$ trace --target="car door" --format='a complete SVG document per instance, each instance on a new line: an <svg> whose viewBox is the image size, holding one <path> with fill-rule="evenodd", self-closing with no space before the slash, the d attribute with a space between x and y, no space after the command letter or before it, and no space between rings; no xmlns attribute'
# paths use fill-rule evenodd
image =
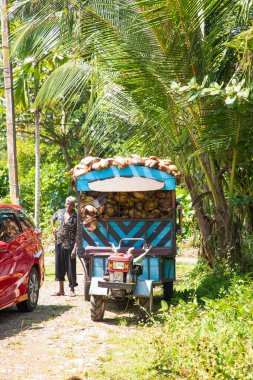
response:
<svg viewBox="0 0 253 380"><path fill-rule="evenodd" d="M8 212L0 213L0 244L2 241L0 252L0 309L12 305L20 296L20 287L26 276L25 263L25 242L21 227L14 213L6 211Z"/></svg>

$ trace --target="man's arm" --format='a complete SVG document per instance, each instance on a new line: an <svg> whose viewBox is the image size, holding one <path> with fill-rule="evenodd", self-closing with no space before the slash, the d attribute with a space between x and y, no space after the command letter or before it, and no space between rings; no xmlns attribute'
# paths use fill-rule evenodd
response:
<svg viewBox="0 0 253 380"><path fill-rule="evenodd" d="M71 254L71 258L75 258L76 256L77 241L76 241L72 250Z"/></svg>

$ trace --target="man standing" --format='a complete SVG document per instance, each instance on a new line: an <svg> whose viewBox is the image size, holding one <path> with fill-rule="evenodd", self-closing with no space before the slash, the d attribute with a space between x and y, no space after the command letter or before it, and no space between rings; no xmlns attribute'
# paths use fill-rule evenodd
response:
<svg viewBox="0 0 253 380"><path fill-rule="evenodd" d="M76 200L74 197L70 196L71 197L66 198L65 209L60 209L52 216L51 221L51 226L56 239L55 246L55 278L59 283L59 290L53 294L56 296L61 296L65 294L64 289L64 282L66 273L69 282L70 292L70 296L75 296L75 292L74 288L78 285L76 281L76 262L77 230L77 214L74 209ZM58 222L58 228L55 227L56 219Z"/></svg>

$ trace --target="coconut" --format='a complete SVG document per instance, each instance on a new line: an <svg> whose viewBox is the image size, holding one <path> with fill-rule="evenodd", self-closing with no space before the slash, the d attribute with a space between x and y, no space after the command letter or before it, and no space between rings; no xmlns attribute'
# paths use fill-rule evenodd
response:
<svg viewBox="0 0 253 380"><path fill-rule="evenodd" d="M133 196L137 199L142 200L146 198L145 194L142 192L133 192Z"/></svg>
<svg viewBox="0 0 253 380"><path fill-rule="evenodd" d="M161 199L165 199L166 197L166 191L157 191L155 195L157 197L155 198Z"/></svg>
<svg viewBox="0 0 253 380"><path fill-rule="evenodd" d="M95 207L90 205L86 205L84 208L85 213L89 215L96 216L94 215L98 215L98 211Z"/></svg>
<svg viewBox="0 0 253 380"><path fill-rule="evenodd" d="M168 166L168 168L171 172L176 171L178 170L176 166L177 165L172 165L172 164Z"/></svg>
<svg viewBox="0 0 253 380"><path fill-rule="evenodd" d="M147 200L144 204L144 210L147 211L151 211L155 209L157 205L157 202L148 200L148 202Z"/></svg>
<svg viewBox="0 0 253 380"><path fill-rule="evenodd" d="M130 159L131 165L140 166L146 165L145 164L145 160L139 157L134 157Z"/></svg>
<svg viewBox="0 0 253 380"><path fill-rule="evenodd" d="M173 164L173 161L169 159L162 159L164 160L160 160L160 164L169 166L169 165Z"/></svg>
<svg viewBox="0 0 253 380"><path fill-rule="evenodd" d="M95 170L98 171L102 169L101 162L96 162L91 165L91 170Z"/></svg>
<svg viewBox="0 0 253 380"><path fill-rule="evenodd" d="M163 164L159 163L158 169L168 174L170 174L170 170L169 170L168 166L167 166Z"/></svg>
<svg viewBox="0 0 253 380"><path fill-rule="evenodd" d="M89 167L93 164L93 163L98 162L101 160L99 157L88 156L81 160L81 164L85 165Z"/></svg>
<svg viewBox="0 0 253 380"><path fill-rule="evenodd" d="M159 158L155 156L150 156L149 158L152 160L159 161Z"/></svg>
<svg viewBox="0 0 253 380"><path fill-rule="evenodd" d="M110 165L109 161L107 160L109 159L101 159L100 163L101 167L101 168L105 169L109 167Z"/></svg>
<svg viewBox="0 0 253 380"><path fill-rule="evenodd" d="M80 176L88 173L89 169L87 166L83 165L78 165L76 166L75 166L73 171L73 175L75 178L80 177Z"/></svg>
<svg viewBox="0 0 253 380"><path fill-rule="evenodd" d="M136 202L135 205L135 209L139 211L142 211L143 209L143 203L141 202Z"/></svg>
<svg viewBox="0 0 253 380"><path fill-rule="evenodd" d="M150 159L147 159L145 162L145 166L151 168L156 169L160 166L159 165L158 161Z"/></svg>

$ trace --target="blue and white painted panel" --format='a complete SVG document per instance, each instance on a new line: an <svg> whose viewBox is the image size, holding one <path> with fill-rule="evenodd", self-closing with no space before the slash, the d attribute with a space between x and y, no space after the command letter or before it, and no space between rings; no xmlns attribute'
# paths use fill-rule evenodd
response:
<svg viewBox="0 0 253 380"><path fill-rule="evenodd" d="M88 231L87 227L83 225L82 236L82 244L83 248L87 247L88 246L96 246L101 247L108 246L108 240L107 227L106 223L100 222L99 222L96 229L92 232Z"/></svg>
<svg viewBox="0 0 253 380"><path fill-rule="evenodd" d="M155 247L168 247L168 248L172 247L172 238L171 229L172 225L171 221L153 221L151 222L147 222L147 241L148 245L151 245Z"/></svg>
<svg viewBox="0 0 253 380"><path fill-rule="evenodd" d="M174 259L166 259L168 258L164 259L164 279L168 279L173 280L175 279L175 263Z"/></svg>
<svg viewBox="0 0 253 380"><path fill-rule="evenodd" d="M174 190L176 186L176 181L175 177L162 171L141 166L130 165L130 166L120 169L115 166L105 169L98 171L92 171L76 179L76 185L77 191L89 191L93 190L89 186L89 182L93 182L97 180L102 181L100 180L118 177L139 177L148 178L164 182L164 186L161 190Z"/></svg>
<svg viewBox="0 0 253 380"><path fill-rule="evenodd" d="M109 241L113 243L116 246L118 246L121 239L134 238L140 238L145 239L145 222L139 221L126 221L119 220L121 221L109 221ZM136 242L129 240L130 241L125 240L123 246L126 247L142 247L143 245L143 241L134 241Z"/></svg>

